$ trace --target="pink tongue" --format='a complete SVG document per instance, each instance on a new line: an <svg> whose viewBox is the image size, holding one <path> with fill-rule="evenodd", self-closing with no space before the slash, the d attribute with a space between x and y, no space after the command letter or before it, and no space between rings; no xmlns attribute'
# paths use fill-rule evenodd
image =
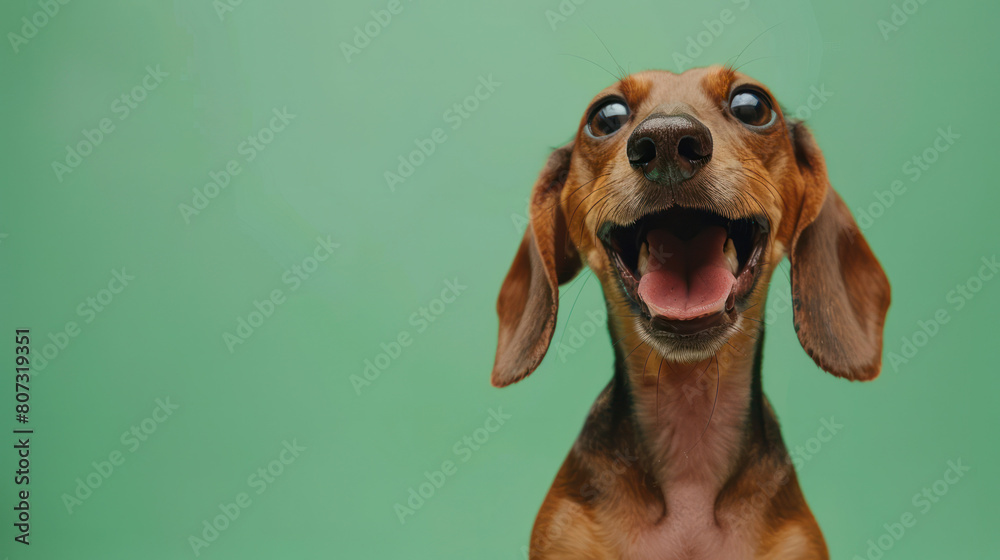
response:
<svg viewBox="0 0 1000 560"><path fill-rule="evenodd" d="M718 225L703 230L690 240L682 241L664 228L648 232L649 258L647 272L641 276L637 293L647 305L652 315L674 320L688 320L723 311L736 279L727 266L723 251L727 236L726 230Z"/></svg>

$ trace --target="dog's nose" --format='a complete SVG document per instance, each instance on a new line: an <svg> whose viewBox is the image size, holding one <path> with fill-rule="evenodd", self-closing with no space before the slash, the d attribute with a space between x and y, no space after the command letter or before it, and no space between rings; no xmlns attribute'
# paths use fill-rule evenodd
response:
<svg viewBox="0 0 1000 560"><path fill-rule="evenodd" d="M632 166L643 173L649 180L663 184L673 184L691 178L711 159L713 147L712 137L708 128L697 119L687 114L677 114L671 115L655 114L648 117L635 128L628 140L626 149L628 160Z"/></svg>

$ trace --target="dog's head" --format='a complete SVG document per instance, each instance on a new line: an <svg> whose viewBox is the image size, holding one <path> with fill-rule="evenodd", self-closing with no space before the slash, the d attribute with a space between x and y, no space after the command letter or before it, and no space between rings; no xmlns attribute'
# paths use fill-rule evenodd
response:
<svg viewBox="0 0 1000 560"><path fill-rule="evenodd" d="M857 381L875 378L881 367L882 329L890 297L889 283L847 207L829 184L823 156L803 123L787 121L766 87L726 67L712 67L676 74L657 70L632 75L598 93L584 114L573 142L553 152L535 184L530 204L530 223L498 297L499 343L491 382L501 387L522 379L539 365L550 343L558 310L558 288L587 264L602 283L611 319L620 335L636 337L672 362L694 362L710 357L738 332L758 331L769 277L784 255L790 258L795 330L804 349L826 372Z"/></svg>

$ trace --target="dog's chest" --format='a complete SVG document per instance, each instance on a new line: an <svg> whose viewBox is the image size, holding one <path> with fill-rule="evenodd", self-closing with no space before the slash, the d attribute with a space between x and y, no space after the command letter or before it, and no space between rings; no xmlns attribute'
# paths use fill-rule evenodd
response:
<svg viewBox="0 0 1000 560"><path fill-rule="evenodd" d="M660 459L658 477L661 482L667 515L639 531L628 544L626 558L670 560L749 559L755 556L754 516L748 514L739 524L720 523L716 516L722 512L716 510L718 495L729 476L745 430L746 403L749 399L748 389L734 384L723 387L717 394L701 396L706 402L698 403L697 398L677 400L674 395L660 397L666 402L672 402L672 406L662 408L658 414L652 416L647 413L656 409L643 399L640 418L650 436L645 442Z"/></svg>
<svg viewBox="0 0 1000 560"><path fill-rule="evenodd" d="M724 529L717 525L713 513L715 494L695 486L678 486L667 492L669 515L655 524L643 528L626 547L623 557L645 560L706 560L724 558L728 560L752 559L754 552L746 531L749 527L739 527Z"/></svg>

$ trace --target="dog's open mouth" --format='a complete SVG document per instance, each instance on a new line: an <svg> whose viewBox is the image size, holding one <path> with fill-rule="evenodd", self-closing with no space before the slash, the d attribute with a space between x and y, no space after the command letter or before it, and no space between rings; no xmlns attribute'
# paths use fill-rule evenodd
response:
<svg viewBox="0 0 1000 560"><path fill-rule="evenodd" d="M768 223L763 216L732 220L709 211L676 207L645 216L628 227L608 223L602 227L599 236L617 270L626 294L654 329L682 335L694 334L723 323L733 312L738 302L752 290L760 268L759 264L767 241Z"/></svg>

